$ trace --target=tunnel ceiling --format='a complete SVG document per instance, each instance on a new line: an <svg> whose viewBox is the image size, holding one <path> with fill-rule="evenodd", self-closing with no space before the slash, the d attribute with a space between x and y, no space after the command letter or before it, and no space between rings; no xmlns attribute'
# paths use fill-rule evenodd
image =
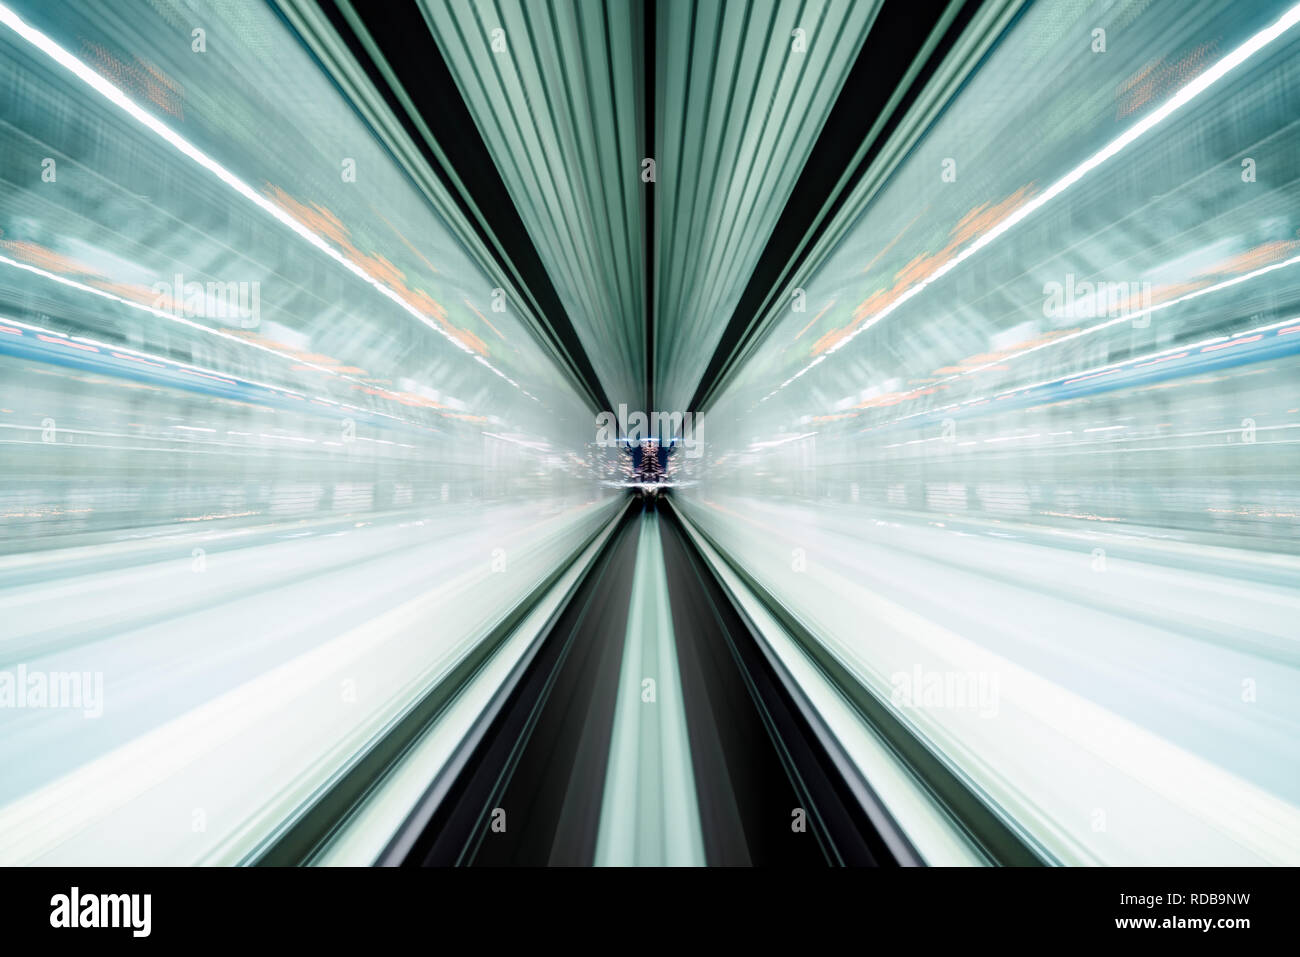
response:
<svg viewBox="0 0 1300 957"><path fill-rule="evenodd" d="M866 2L773 2L734 4L682 1L658 3L656 30L656 146L659 165L656 217L655 401L666 409L686 408L785 204L881 4Z"/></svg>
<svg viewBox="0 0 1300 957"><path fill-rule="evenodd" d="M420 0L428 27L475 119L479 131L604 388L610 398L638 396L645 378L644 239L644 190L637 174L642 148L643 11L638 3L567 3L542 5L515 0L488 5L459 0Z"/></svg>
<svg viewBox="0 0 1300 957"><path fill-rule="evenodd" d="M920 85L979 3L815 0L588 2L422 0L408 12L377 11L338 0L321 6L360 57L408 102L408 113L439 147L442 176L453 181L526 291L534 310L600 402L669 410L690 408L758 318L834 200L865 169L864 146L907 101L901 94Z"/></svg>

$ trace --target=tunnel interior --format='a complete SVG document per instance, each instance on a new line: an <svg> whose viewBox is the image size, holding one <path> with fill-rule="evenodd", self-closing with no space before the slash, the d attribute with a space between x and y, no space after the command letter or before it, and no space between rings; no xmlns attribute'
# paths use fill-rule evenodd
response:
<svg viewBox="0 0 1300 957"><path fill-rule="evenodd" d="M0 863L461 866L1296 865L1300 852L1300 4L1057 0L257 0L0 0L0 785Z"/></svg>

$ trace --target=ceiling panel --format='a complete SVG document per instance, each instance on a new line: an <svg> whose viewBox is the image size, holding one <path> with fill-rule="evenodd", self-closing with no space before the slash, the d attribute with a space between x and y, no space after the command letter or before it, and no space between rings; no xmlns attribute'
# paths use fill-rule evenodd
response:
<svg viewBox="0 0 1300 957"><path fill-rule="evenodd" d="M701 377L856 58L880 4L837 0L761 0L747 4L712 0L664 0L656 5L656 138L658 167L655 274L655 400L660 408L684 409Z"/></svg>
<svg viewBox="0 0 1300 957"><path fill-rule="evenodd" d="M645 383L644 188L640 176L642 158L644 13L640 2L469 2L465 0L420 0L425 17L575 329L610 400L640 403Z"/></svg>

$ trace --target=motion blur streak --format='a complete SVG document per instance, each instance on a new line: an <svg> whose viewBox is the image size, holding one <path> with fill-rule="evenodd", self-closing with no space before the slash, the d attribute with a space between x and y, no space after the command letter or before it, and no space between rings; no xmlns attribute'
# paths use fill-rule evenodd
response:
<svg viewBox="0 0 1300 957"><path fill-rule="evenodd" d="M0 167L6 176L0 197L0 669L103 674L103 716L53 705L0 708L0 861L178 862L239 860L612 518L619 503L587 477L590 408L515 304L493 312L502 282L467 249L460 226L438 216L269 9L246 3L204 12L206 29L224 38L201 57L175 43L165 16L122 5L29 5L25 29L10 9L0 9ZM340 177L345 156L365 190ZM64 68L106 96L90 96Z"/></svg>
<svg viewBox="0 0 1300 957"><path fill-rule="evenodd" d="M34 864L1300 864L1300 5L1272 0L967 0L435 0L373 5L337 0L5 0L0 12L0 863Z"/></svg>
<svg viewBox="0 0 1300 957"><path fill-rule="evenodd" d="M899 707L914 726L1059 861L1086 863L1300 863L1300 484L1300 323L1300 127L1298 9L1202 3L1171 32L1158 16L1139 15L1103 55L1092 50L1057 4L1032 6L883 187L847 213L841 238L795 280L807 312L782 307L709 410L712 447L680 498L684 512L828 645L864 684ZM1094 174L1081 176L1080 158L1123 140ZM953 678L982 681L988 700L953 694ZM955 161L956 177L938 192L931 184ZM1215 65L1236 48L1235 71ZM1114 131L1143 128L1141 140Z"/></svg>

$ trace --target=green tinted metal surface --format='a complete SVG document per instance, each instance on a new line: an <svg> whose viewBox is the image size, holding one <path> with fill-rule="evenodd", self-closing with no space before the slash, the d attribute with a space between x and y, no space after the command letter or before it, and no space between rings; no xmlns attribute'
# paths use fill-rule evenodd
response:
<svg viewBox="0 0 1300 957"><path fill-rule="evenodd" d="M471 112L585 350L611 400L639 402L645 375L643 209L641 170L643 13L640 3L565 2L546 5L526 2L473 3L462 0L421 0L427 22Z"/></svg>
<svg viewBox="0 0 1300 957"><path fill-rule="evenodd" d="M655 400L659 408L680 409L688 402L726 326L852 66L880 5L868 1L722 3L717 0L666 0L657 5L656 136L659 155L656 230Z"/></svg>

